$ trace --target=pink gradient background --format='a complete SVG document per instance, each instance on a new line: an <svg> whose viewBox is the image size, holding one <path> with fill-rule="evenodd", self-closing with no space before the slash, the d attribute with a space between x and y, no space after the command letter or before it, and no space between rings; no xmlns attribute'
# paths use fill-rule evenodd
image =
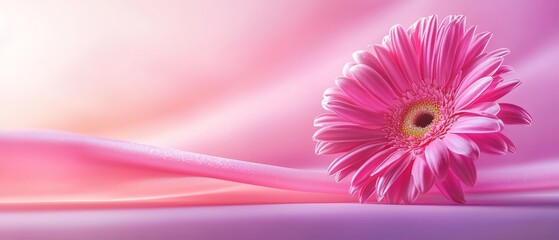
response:
<svg viewBox="0 0 559 240"><path fill-rule="evenodd" d="M116 239L132 235L134 239L205 238L239 237L247 238L364 237L375 234L390 239L413 236L395 232L401 225L423 223L408 232L424 238L490 239L494 237L546 239L559 237L559 169L559 130L556 126L559 110L556 101L559 42L559 5L554 1L244 1L0 1L0 129L0 220L0 234L12 239L31 239L48 234L53 239ZM489 48L506 47L512 51L505 61L516 69L515 76L523 80L523 84L505 99L524 107L534 116L532 127L512 127L506 131L518 148L517 154L500 157L485 155L479 161L479 185L473 189L468 188L466 198L470 204L483 206L399 206L338 204L357 201L346 194L347 185L335 183L323 173L331 158L314 155L312 119L322 111L320 104L323 90L332 85L353 52L369 44L379 42L393 24L409 25L419 18L431 15L463 14L482 31L494 32ZM425 204L448 203L433 191L418 201ZM430 231L427 223L446 226L442 231ZM256 205L254 204L311 203L307 205ZM179 150L227 158L221 159L186 153ZM38 129L56 130L80 135L46 131ZM230 206L192 206L188 205L234 205Z"/></svg>

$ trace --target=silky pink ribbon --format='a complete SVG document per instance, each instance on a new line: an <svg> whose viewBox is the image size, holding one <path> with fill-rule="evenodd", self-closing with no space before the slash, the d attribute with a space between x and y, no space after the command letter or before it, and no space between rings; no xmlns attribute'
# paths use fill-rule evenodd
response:
<svg viewBox="0 0 559 240"><path fill-rule="evenodd" d="M162 206L274 203L334 202L351 202L356 201L347 195L347 183L336 183L322 171L289 168L229 159L133 143L55 132L5 132L0 135L1 171L0 180L3 193L0 197L0 207L88 207L111 206ZM540 161L527 164L513 164L503 167L494 167L481 170L478 185L467 191L471 204L524 204L557 203L557 197L553 195L559 187L557 177L558 161ZM423 197L419 202L424 204L445 203L436 192Z"/></svg>

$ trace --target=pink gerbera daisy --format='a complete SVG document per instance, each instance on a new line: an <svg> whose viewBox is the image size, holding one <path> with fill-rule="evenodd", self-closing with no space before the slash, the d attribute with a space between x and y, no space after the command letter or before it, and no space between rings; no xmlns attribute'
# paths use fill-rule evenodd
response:
<svg viewBox="0 0 559 240"><path fill-rule="evenodd" d="M406 30L400 25L393 26L381 45L373 45L369 51L358 51L353 54L354 61L345 65L342 76L336 79L336 87L327 89L324 94L323 107L330 112L317 117L314 122L319 129L314 136L317 154L343 154L334 160L327 170L330 175L335 174L337 182L353 173L350 192L358 195L361 203L375 195L378 202L397 203L414 201L420 193L427 192L434 184L446 198L459 203L465 202L461 183L472 186L476 183L476 169L474 163L480 152L503 154L516 151L513 143L501 133L505 124L531 124L531 118L525 110L513 104L495 102L520 84L520 80L506 80L503 75L513 69L503 64L503 57L509 53L508 48L484 52L492 34L486 32L476 33L476 26L466 29L464 16L448 16L439 25L436 15L419 20Z"/></svg>

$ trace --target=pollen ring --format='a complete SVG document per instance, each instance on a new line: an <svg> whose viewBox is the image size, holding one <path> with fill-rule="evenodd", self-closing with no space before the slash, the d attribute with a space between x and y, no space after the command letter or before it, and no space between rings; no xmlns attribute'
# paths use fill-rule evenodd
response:
<svg viewBox="0 0 559 240"><path fill-rule="evenodd" d="M432 128L438 121L440 117L438 104L436 102L429 100L420 101L410 104L403 112L401 122L401 130L406 136L413 137L421 137L428 133Z"/></svg>

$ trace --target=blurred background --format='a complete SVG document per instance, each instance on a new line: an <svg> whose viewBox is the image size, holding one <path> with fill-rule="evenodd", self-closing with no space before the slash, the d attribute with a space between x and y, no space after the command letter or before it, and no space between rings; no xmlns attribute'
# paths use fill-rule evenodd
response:
<svg viewBox="0 0 559 240"><path fill-rule="evenodd" d="M508 98L533 113L534 127L507 129L520 150L510 161L519 161L527 156L546 157L557 156L555 126L559 111L554 103L559 53L558 8L555 1L455 1L432 0L412 1L248 1L38 1L0 1L0 130L48 129L144 143L248 161L300 168L325 168L331 159L314 155L312 119L323 111L320 104L323 90L332 85L353 52L380 41L392 25L399 23L408 26L421 17L436 14L441 18L450 14L465 14L469 25L478 25L478 31L490 31L494 33L489 49L504 47L512 50L505 63L513 66L524 84Z"/></svg>

